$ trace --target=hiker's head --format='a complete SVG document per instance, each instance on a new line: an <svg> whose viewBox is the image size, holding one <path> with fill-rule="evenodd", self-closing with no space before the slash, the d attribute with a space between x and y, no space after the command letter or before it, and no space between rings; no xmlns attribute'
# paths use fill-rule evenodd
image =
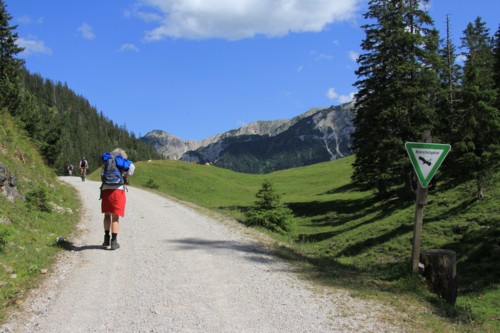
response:
<svg viewBox="0 0 500 333"><path fill-rule="evenodd" d="M112 153L119 153L125 158L127 158L127 154L126 153L123 149L119 148L117 148L113 150Z"/></svg>

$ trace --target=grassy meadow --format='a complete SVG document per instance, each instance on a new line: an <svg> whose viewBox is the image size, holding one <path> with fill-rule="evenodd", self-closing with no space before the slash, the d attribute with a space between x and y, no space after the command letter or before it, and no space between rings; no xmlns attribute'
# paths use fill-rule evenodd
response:
<svg viewBox="0 0 500 333"><path fill-rule="evenodd" d="M11 201L4 195L0 193L0 323L2 323L9 310L16 308L21 303L28 290L37 286L41 278L51 271L51 267L60 249L57 245L56 238L60 236L66 237L74 231L79 219L79 199L75 189L60 183L56 178L54 171L46 167L36 148L32 146L26 136L22 134L15 122L8 114L0 111L0 161L15 178L17 185L17 194L22 197Z"/></svg>
<svg viewBox="0 0 500 333"><path fill-rule="evenodd" d="M383 300L400 308L417 308L426 310L408 313L413 326L422 331L445 332L453 331L500 332L500 265L497 260L500 253L500 192L498 172L491 180L491 185L485 199L480 201L473 199L473 183L451 185L438 173L437 187L429 192L425 213L422 240L422 250L440 248L457 251L459 294L455 307L448 305L426 289L424 279L409 274L415 207L414 201L403 201L397 198L378 200L373 191L357 188L350 183L353 156L339 160L262 175L242 174L219 168L176 161L136 162L136 173L131 179L131 185L146 188L155 187L157 192L213 210L240 221L244 220L244 211L253 204L257 192L265 179L270 180L284 202L293 210L297 226L296 239L267 233L275 239L274 248L277 254L294 263L304 277L326 285L349 288L354 295ZM95 172L90 178L99 179Z"/></svg>

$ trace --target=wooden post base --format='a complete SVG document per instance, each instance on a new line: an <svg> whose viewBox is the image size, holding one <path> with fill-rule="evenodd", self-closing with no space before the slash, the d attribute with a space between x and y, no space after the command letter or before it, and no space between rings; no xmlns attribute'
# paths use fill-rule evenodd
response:
<svg viewBox="0 0 500 333"><path fill-rule="evenodd" d="M453 305L456 301L458 290L456 274L456 253L450 250L438 249L432 249L422 252L420 255L420 260L424 265L424 275L426 279L428 287L434 292L444 299L448 303Z"/></svg>

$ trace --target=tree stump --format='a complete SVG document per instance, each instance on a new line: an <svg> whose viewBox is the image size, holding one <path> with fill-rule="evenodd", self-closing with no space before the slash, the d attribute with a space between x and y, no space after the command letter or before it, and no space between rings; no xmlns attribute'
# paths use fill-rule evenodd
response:
<svg viewBox="0 0 500 333"><path fill-rule="evenodd" d="M424 265L424 275L426 279L428 287L442 298L448 303L454 305L456 301L458 290L456 271L456 253L453 251L441 249L431 249L421 253L420 260Z"/></svg>

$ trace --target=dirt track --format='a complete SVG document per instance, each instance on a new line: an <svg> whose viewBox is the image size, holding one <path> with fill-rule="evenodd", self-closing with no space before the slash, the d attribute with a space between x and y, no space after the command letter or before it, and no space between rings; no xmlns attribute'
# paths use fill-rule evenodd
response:
<svg viewBox="0 0 500 333"><path fill-rule="evenodd" d="M0 332L400 332L406 330L391 325L387 320L396 315L393 310L374 303L352 298L344 291L319 289L299 279L287 264L273 257L246 234L245 229L210 219L181 204L132 187L127 194L126 216L122 219L119 237L120 249L113 251L100 249L103 235L98 191L99 183L88 181L82 183L78 177L62 177L61 179L78 189L83 202L83 220L80 224L81 236L70 239L72 245L49 274L48 281L26 301L24 312L15 315L1 328Z"/></svg>

